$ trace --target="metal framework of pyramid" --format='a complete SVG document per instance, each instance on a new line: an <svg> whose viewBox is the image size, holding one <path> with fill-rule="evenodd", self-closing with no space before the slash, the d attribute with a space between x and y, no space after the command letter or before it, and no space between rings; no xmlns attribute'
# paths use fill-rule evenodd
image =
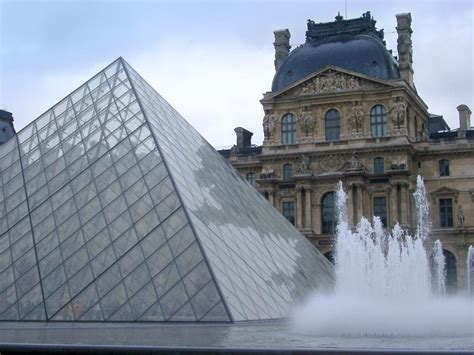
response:
<svg viewBox="0 0 474 355"><path fill-rule="evenodd" d="M286 317L288 306L317 287L331 287L333 280L332 265L250 185L155 91L124 61L124 60L119 58L0 147L0 320L105 321L219 321L228 322Z"/></svg>

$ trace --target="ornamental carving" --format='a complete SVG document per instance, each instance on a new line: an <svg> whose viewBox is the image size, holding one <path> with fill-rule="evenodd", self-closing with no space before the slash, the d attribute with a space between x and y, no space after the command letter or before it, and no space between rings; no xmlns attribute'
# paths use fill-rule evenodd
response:
<svg viewBox="0 0 474 355"><path fill-rule="evenodd" d="M263 123L264 139L271 139L273 138L276 126L276 119L271 110L265 110L265 115L263 119Z"/></svg>
<svg viewBox="0 0 474 355"><path fill-rule="evenodd" d="M303 137L307 137L312 135L312 134L315 129L315 119L313 114L309 106L305 106L303 110L299 120L301 132Z"/></svg>
<svg viewBox="0 0 474 355"><path fill-rule="evenodd" d="M397 129L402 127L406 125L405 124L407 116L407 105L404 100L400 97L397 97L393 105L392 110L392 118L393 126Z"/></svg>
<svg viewBox="0 0 474 355"><path fill-rule="evenodd" d="M320 165L322 170L326 172L335 172L341 170L344 166L346 162L341 156L331 154L323 158L319 163Z"/></svg>
<svg viewBox="0 0 474 355"><path fill-rule="evenodd" d="M345 74L332 71L328 71L304 83L301 88L300 95L307 95L323 93L329 93L351 91L359 90L362 88L361 83L359 78Z"/></svg>

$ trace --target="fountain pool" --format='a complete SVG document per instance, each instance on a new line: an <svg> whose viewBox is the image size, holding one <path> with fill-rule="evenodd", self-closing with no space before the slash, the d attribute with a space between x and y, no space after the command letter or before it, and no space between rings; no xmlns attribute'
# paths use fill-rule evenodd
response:
<svg viewBox="0 0 474 355"><path fill-rule="evenodd" d="M414 195L417 207L417 227L415 235L411 235L396 225L390 233L384 230L379 218L375 217L371 223L363 217L353 231L349 224L346 211L347 197L340 182L337 193L337 205L338 221L335 259L336 277L336 284L333 292L329 294L313 294L305 303L294 310L292 319L295 331L321 336L439 336L474 336L474 309L473 299L468 296L445 296L445 263L440 240L432 242L429 237L430 225L428 218L429 207L422 178L418 176L417 189ZM432 249L432 256L427 251Z"/></svg>

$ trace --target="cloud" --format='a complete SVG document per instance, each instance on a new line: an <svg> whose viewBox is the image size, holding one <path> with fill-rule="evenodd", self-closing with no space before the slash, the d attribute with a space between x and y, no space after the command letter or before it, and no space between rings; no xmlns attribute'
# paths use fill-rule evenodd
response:
<svg viewBox="0 0 474 355"><path fill-rule="evenodd" d="M261 144L263 137L261 125L263 113L259 100L264 92L270 89L273 72L273 49L250 47L236 40L231 40L227 43L196 43L177 46L176 41L162 43L154 48L148 48L146 52L136 54L125 59L179 112L215 147L231 146L235 141L234 127L241 126L254 132L254 142ZM22 98L14 97L9 106L14 113L17 130L25 126L108 64L109 63L97 63L80 72L49 72L36 78L35 82L24 88Z"/></svg>
<svg viewBox="0 0 474 355"><path fill-rule="evenodd" d="M152 51L130 57L130 64L179 112L215 147L228 146L235 142L234 127L241 126L254 132L254 142L261 143L263 139L261 124L263 113L259 100L264 92L270 89L273 72L273 49L250 47L236 40L230 40L224 44L204 43L177 46L175 41L163 43Z"/></svg>

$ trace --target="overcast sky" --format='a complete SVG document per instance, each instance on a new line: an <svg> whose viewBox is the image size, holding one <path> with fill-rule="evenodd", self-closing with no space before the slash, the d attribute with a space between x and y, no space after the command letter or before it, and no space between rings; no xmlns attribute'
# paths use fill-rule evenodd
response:
<svg viewBox="0 0 474 355"><path fill-rule="evenodd" d="M40 1L0 0L0 107L13 112L17 131L38 116L119 56L123 57L215 147L231 146L235 141L234 127L241 126L254 132L254 143L261 144L263 137L261 126L263 111L259 102L264 92L269 91L274 73L273 30L289 28L293 48L303 43L308 18L318 22L333 21L337 12L346 15L345 0L279 1L108 1ZM473 68L473 2L469 0L419 1L375 1L347 0L347 18L354 18L369 10L377 21L377 28L384 28L387 45L396 54L396 13L411 12L412 16L415 85L432 113L443 114L451 128L459 127L456 106L463 103L474 109Z"/></svg>

